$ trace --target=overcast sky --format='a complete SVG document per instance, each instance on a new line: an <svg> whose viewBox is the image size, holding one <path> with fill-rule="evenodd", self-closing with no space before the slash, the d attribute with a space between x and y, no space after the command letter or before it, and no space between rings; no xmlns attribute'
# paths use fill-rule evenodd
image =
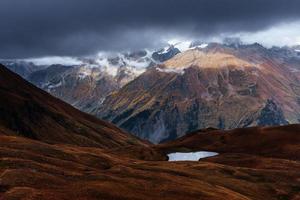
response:
<svg viewBox="0 0 300 200"><path fill-rule="evenodd" d="M100 51L115 51L134 50L144 48L156 48L172 39L193 40L219 40L223 37L232 36L240 36L245 42L260 42L266 45L286 45L300 44L300 0L0 0L0 58L22 58L48 56L82 56L94 54Z"/></svg>

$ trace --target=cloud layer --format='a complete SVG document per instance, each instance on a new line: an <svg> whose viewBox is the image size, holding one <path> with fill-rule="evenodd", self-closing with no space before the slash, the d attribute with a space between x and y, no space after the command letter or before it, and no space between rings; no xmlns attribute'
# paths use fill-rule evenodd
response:
<svg viewBox="0 0 300 200"><path fill-rule="evenodd" d="M154 48L160 45L169 38L176 37L209 39L231 34L246 33L250 35L273 29L278 25L300 20L300 0L294 0L167 0L62 0L0 0L0 7L0 58L20 58L46 56L80 56L93 54L99 51L117 51L144 48Z"/></svg>

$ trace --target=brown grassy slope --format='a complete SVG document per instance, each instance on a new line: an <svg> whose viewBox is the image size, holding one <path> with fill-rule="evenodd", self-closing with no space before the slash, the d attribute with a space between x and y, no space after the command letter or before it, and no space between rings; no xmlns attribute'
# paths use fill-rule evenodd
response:
<svg viewBox="0 0 300 200"><path fill-rule="evenodd" d="M49 143L59 143L74 144L82 146L90 146L106 148L111 148L130 145L145 145L145 143L126 133L109 123L100 120L77 110L71 106L55 98L22 79L21 77L11 72L0 64L0 124L4 127L19 135Z"/></svg>
<svg viewBox="0 0 300 200"><path fill-rule="evenodd" d="M283 159L276 159L253 156L248 158L259 163L256 167L251 167L246 162L242 162L243 166L230 164L220 164L215 161L241 160L245 155L234 154L234 159L228 155L219 159L196 162L185 162L145 161L127 158L105 150L97 148L66 145L51 145L20 137L6 136L0 136L0 199L10 200L21 199L28 200L39 199L56 199L100 199L109 200L113 199L132 200L142 200L162 199L171 200L175 199L204 200L233 200L266 199L270 200L287 199L295 200L299 199L300 183L300 162Z"/></svg>

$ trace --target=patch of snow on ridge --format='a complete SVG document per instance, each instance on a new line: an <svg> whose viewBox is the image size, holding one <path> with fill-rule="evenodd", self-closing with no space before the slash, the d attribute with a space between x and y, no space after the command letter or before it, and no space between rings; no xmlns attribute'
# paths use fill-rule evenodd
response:
<svg viewBox="0 0 300 200"><path fill-rule="evenodd" d="M159 55L164 54L169 52L167 51L169 51L171 46L166 46L168 47L165 47L158 52Z"/></svg>
<svg viewBox="0 0 300 200"><path fill-rule="evenodd" d="M78 73L78 78L81 80L87 77L88 75L89 77L92 73L92 68L85 66L81 67L80 66Z"/></svg>
<svg viewBox="0 0 300 200"><path fill-rule="evenodd" d="M55 84L50 84L48 87L48 89L51 89L49 90L54 89L58 87L62 86L62 82L60 81L59 83Z"/></svg>
<svg viewBox="0 0 300 200"><path fill-rule="evenodd" d="M186 68L181 68L177 69L173 68L161 68L157 67L156 70L160 72L169 73L176 73L182 75L185 73L184 69Z"/></svg>
<svg viewBox="0 0 300 200"><path fill-rule="evenodd" d="M199 48L202 49L206 48L208 45L207 43L198 43L190 41L186 41L177 39L173 39L169 41L168 42L168 43L171 47L171 45L180 50L180 52L184 52L188 50L195 49Z"/></svg>
<svg viewBox="0 0 300 200"><path fill-rule="evenodd" d="M186 51L190 49L191 42L181 42L174 45L174 46L180 50L180 52L182 52Z"/></svg>
<svg viewBox="0 0 300 200"><path fill-rule="evenodd" d="M170 46L174 46L175 48L179 49L180 52L183 52L189 50L190 46L192 42L190 41L186 41L178 39L174 39L176 38L169 40L168 43Z"/></svg>
<svg viewBox="0 0 300 200"><path fill-rule="evenodd" d="M189 49L194 49L199 48L203 49L207 47L209 45L205 43L201 44L196 46L194 46Z"/></svg>
<svg viewBox="0 0 300 200"><path fill-rule="evenodd" d="M219 154L215 152L201 151L199 151L197 152L182 153L180 152L172 153L168 154L169 160L167 161L198 161L200 159L215 156Z"/></svg>

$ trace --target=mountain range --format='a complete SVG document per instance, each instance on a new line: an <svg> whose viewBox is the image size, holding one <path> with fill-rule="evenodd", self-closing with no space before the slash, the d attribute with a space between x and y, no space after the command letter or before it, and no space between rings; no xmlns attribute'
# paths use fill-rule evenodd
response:
<svg viewBox="0 0 300 200"><path fill-rule="evenodd" d="M99 55L95 58L80 59L81 64L68 66L64 65L37 66L33 63L22 61L17 62L9 61L2 61L10 69L16 72L37 86L81 110L102 119L108 120L119 127L139 137L155 143L173 140L195 130L211 127L222 129L231 129L241 127L282 125L298 123L300 118L300 105L299 101L300 89L299 73L300 65L300 47L278 47L266 48L257 43L247 45L230 41L224 44L214 43L193 43L189 44L181 43L170 46L157 51L148 51L144 50L131 53L125 53L114 56L105 55ZM22 71L19 66L23 66Z"/></svg>

